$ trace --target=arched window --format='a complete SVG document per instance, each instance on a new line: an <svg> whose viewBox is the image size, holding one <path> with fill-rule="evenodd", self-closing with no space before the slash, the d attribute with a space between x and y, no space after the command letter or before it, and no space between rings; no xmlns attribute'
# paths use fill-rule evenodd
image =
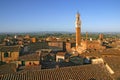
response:
<svg viewBox="0 0 120 80"><path fill-rule="evenodd" d="M31 65L31 62L29 62L29 65Z"/></svg>
<svg viewBox="0 0 120 80"><path fill-rule="evenodd" d="M8 52L5 52L4 55L4 57L9 57L9 56Z"/></svg>

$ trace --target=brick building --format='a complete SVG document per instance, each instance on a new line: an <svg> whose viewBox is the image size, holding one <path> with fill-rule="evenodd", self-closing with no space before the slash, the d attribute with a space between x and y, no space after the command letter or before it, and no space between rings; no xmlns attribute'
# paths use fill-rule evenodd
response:
<svg viewBox="0 0 120 80"><path fill-rule="evenodd" d="M1 46L0 53L0 61L8 63L12 61L14 61L18 60L19 56L20 47L18 46L3 46L2 48Z"/></svg>

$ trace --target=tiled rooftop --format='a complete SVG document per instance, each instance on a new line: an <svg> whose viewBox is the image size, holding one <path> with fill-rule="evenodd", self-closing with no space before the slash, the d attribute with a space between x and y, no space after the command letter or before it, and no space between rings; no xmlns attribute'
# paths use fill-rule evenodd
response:
<svg viewBox="0 0 120 80"><path fill-rule="evenodd" d="M20 48L19 46L2 46L0 49L0 51L4 52L5 51L10 51L15 52L19 52Z"/></svg>
<svg viewBox="0 0 120 80"><path fill-rule="evenodd" d="M48 44L45 42L39 42L35 43L32 43L28 45L30 49L30 51L35 51L41 49L48 49Z"/></svg>
<svg viewBox="0 0 120 80"><path fill-rule="evenodd" d="M88 51L90 52L85 52L80 55L83 56L88 56L97 57L101 57L101 54L97 51Z"/></svg>
<svg viewBox="0 0 120 80"><path fill-rule="evenodd" d="M12 73L16 71L16 65L13 63L9 63L11 64L5 64L0 66L0 75L5 74Z"/></svg>
<svg viewBox="0 0 120 80"><path fill-rule="evenodd" d="M20 66L18 70L18 72L23 73L21 72L28 71L40 71L41 70L41 66L39 65L34 66L36 65L34 65L30 65L32 66Z"/></svg>
<svg viewBox="0 0 120 80"><path fill-rule="evenodd" d="M19 60L30 61L32 60L33 61L39 60L38 61L40 60L40 56L37 54L34 53L25 55L19 57Z"/></svg>
<svg viewBox="0 0 120 80"><path fill-rule="evenodd" d="M9 74L4 75L0 75L0 80L114 80L110 77L109 73L107 73L103 65L104 64L101 64L97 65L88 65L80 66L68 67L53 69L47 69L39 71L27 71Z"/></svg>
<svg viewBox="0 0 120 80"><path fill-rule="evenodd" d="M116 80L120 80L120 79L116 79L120 77L120 50L116 49L109 49L107 50L102 53L101 53L104 60L110 67L115 73L114 72L113 76L115 79Z"/></svg>

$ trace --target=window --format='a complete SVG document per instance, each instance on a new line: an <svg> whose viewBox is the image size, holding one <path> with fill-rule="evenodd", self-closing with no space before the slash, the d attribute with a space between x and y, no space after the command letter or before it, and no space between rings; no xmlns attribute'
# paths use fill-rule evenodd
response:
<svg viewBox="0 0 120 80"><path fill-rule="evenodd" d="M8 52L5 52L4 55L4 57L9 57L9 56Z"/></svg>
<svg viewBox="0 0 120 80"><path fill-rule="evenodd" d="M31 62L29 62L29 65L31 65Z"/></svg>

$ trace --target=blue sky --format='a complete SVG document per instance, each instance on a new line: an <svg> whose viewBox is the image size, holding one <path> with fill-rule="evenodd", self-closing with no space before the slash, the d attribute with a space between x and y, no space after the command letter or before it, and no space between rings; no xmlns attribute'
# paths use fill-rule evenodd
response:
<svg viewBox="0 0 120 80"><path fill-rule="evenodd" d="M0 0L0 32L31 32L50 31L64 31L75 32L75 16L78 10L81 16L82 28L82 32L120 32L120 0Z"/></svg>

